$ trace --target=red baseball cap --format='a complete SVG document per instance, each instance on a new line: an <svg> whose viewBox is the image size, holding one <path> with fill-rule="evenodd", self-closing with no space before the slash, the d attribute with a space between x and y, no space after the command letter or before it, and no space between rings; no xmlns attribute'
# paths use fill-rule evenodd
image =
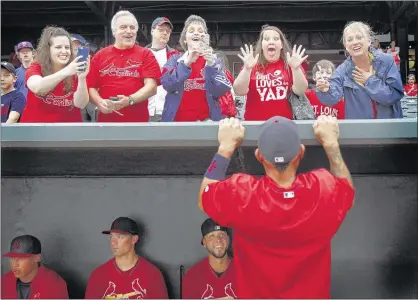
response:
<svg viewBox="0 0 418 300"><path fill-rule="evenodd" d="M41 244L39 240L35 237L31 235L23 235L14 238L11 243L10 250L11 251L3 255L6 257L10 257L12 258L19 257L32 257L30 256L41 254Z"/></svg>
<svg viewBox="0 0 418 300"><path fill-rule="evenodd" d="M32 44L33 43L31 43L27 41L22 41L24 42L20 42L17 46L16 44L16 52L18 52L23 49L26 48L31 49L33 50L34 48Z"/></svg>
<svg viewBox="0 0 418 300"><path fill-rule="evenodd" d="M169 24L169 27L170 25L171 29L173 29L173 25L170 20L166 17L157 17L152 23L152 29L153 29L157 26L164 24Z"/></svg>

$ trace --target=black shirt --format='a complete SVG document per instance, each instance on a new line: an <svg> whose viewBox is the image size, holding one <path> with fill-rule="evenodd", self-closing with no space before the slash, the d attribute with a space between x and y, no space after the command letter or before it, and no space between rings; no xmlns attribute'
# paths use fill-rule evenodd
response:
<svg viewBox="0 0 418 300"><path fill-rule="evenodd" d="M19 279L17 279L16 287L18 296L19 296L19 299L27 299L30 293L30 281L29 283L25 283L23 282Z"/></svg>

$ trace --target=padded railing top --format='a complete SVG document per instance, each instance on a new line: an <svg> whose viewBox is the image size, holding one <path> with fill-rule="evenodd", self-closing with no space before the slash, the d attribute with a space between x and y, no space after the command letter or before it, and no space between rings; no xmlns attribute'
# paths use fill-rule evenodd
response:
<svg viewBox="0 0 418 300"><path fill-rule="evenodd" d="M32 124L2 125L1 134L2 147L112 147L192 147L217 146L217 130L218 124L214 122L198 122L196 123L83 123L61 124ZM395 119L393 120L346 120L340 121L340 141L341 145L394 144L416 143L417 135L417 119ZM296 121L299 126L300 135L304 144L309 145L317 145L312 129L313 121ZM244 146L256 146L261 122L242 122L246 128L246 136Z"/></svg>

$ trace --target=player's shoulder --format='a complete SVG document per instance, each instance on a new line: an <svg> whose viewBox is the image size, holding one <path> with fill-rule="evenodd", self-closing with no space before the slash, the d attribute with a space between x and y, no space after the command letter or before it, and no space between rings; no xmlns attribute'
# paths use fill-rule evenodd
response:
<svg viewBox="0 0 418 300"><path fill-rule="evenodd" d="M99 274L102 272L107 272L110 268L114 267L114 258L113 258L98 266L93 270L92 275Z"/></svg>
<svg viewBox="0 0 418 300"><path fill-rule="evenodd" d="M1 277L2 285L5 284L12 282L16 280L16 278L12 272L13 271L8 271L8 272L2 275Z"/></svg>
<svg viewBox="0 0 418 300"><path fill-rule="evenodd" d="M330 171L324 168L321 168L317 169L302 173L299 175L300 177L309 178L316 178L320 179L325 178L325 179L331 177L329 176L333 176L330 172Z"/></svg>
<svg viewBox="0 0 418 300"><path fill-rule="evenodd" d="M184 277L187 278L195 278L195 276L201 276L205 269L208 269L208 259L207 257L199 261L194 264L185 272Z"/></svg>
<svg viewBox="0 0 418 300"><path fill-rule="evenodd" d="M64 282L63 278L55 271L46 267L46 266L41 265L39 269L37 277L38 276L40 276L42 279L47 280L58 282Z"/></svg>
<svg viewBox="0 0 418 300"><path fill-rule="evenodd" d="M337 182L336 177L328 170L324 168L319 168L321 169L318 169L299 174L298 178L302 185L303 184L305 188L309 188L310 189L324 187L332 188Z"/></svg>
<svg viewBox="0 0 418 300"><path fill-rule="evenodd" d="M228 180L230 184L243 185L249 185L254 184L260 181L260 179L252 175L247 174L243 173L235 173L237 174L233 174Z"/></svg>
<svg viewBox="0 0 418 300"><path fill-rule="evenodd" d="M144 268L148 271L145 272L149 272L160 273L161 275L161 270L154 264L148 260L143 257L139 257L139 266L141 269L145 269Z"/></svg>

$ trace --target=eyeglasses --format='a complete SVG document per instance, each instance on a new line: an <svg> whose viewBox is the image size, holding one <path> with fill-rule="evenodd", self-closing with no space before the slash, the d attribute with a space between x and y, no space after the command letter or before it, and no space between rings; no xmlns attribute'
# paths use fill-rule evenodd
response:
<svg viewBox="0 0 418 300"><path fill-rule="evenodd" d="M167 34L171 34L172 30L171 32L171 29L157 28L157 30L161 33L166 32Z"/></svg>

